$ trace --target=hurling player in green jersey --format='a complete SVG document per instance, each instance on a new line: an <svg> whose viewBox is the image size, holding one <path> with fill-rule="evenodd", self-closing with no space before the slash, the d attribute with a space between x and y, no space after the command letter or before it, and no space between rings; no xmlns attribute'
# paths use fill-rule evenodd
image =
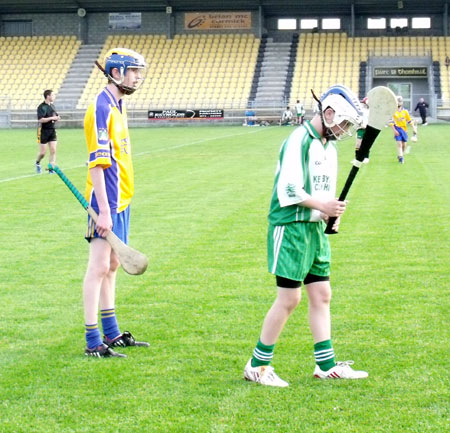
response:
<svg viewBox="0 0 450 433"><path fill-rule="evenodd" d="M352 361L336 362L331 337L330 302L331 298L330 273L330 249L328 237L324 232L327 217L338 217L334 229L338 228L339 218L345 210L347 203L336 199L337 157L335 142L349 135L350 128L360 128L364 117L362 108L356 96L345 86L335 85L328 89L318 100L318 109L314 117L296 129L284 142L281 148L269 212L268 247L268 259L269 271L276 276L277 297L265 317L258 342L244 370L244 378L264 385L285 387L289 384L278 376L271 365L275 345L289 317L301 300L301 284L305 285L309 301L309 325L313 337L316 366L313 375L322 379L334 378L353 379L365 378L369 375L363 371L356 371L351 368Z"/></svg>

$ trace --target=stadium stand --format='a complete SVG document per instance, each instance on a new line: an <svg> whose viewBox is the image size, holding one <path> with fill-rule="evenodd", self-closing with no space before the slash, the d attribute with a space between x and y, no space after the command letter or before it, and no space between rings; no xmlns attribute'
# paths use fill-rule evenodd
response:
<svg viewBox="0 0 450 433"><path fill-rule="evenodd" d="M179 34L170 39L163 35L116 35L107 37L99 56L101 62L108 49L114 46L125 46L143 53L149 63L147 77L141 90L129 98L128 106L131 110L203 108L216 108L246 110L255 96L257 87L261 85L261 64L265 54L266 40L257 38L251 33L241 34ZM314 106L310 88L319 94L332 83L339 82L351 88L361 96L365 94L368 61L371 56L432 56L433 90L439 107L450 107L450 58L446 67L446 58L450 56L450 37L438 36L429 37L413 36L349 37L345 32L321 33L302 33L292 46L297 46L291 53L285 91L286 104L293 105L299 98L308 110ZM81 46L81 42L74 36L18 36L14 37L0 37L0 58L4 71L0 85L0 109L23 110L34 110L42 99L42 93L45 88L52 88L57 95ZM106 82L100 71L93 66L87 83L76 106L77 110L84 110Z"/></svg>
<svg viewBox="0 0 450 433"><path fill-rule="evenodd" d="M438 62L438 66L433 67L438 70L437 74L438 78L440 75L440 90L438 87L438 94L441 93L442 100L444 101L444 105L450 106L450 65L445 61L448 56L450 59L450 37L432 37L431 40L433 55L433 60Z"/></svg>
<svg viewBox="0 0 450 433"><path fill-rule="evenodd" d="M431 55L436 65L445 65L445 59L450 51L450 37L397 36L369 37L348 37L346 33L312 33L302 35L299 41L297 55L298 60L295 68L290 100L291 105L298 99L302 100L306 107L311 108L314 104L310 91L311 87L318 94L334 83L339 82L351 88L361 96L365 93L365 83L361 78L367 66L367 61L370 56L390 57L395 56L407 56L411 57ZM436 84L437 89L442 88L438 93L444 101L449 100L450 96L450 77L449 68L440 67L440 82Z"/></svg>
<svg viewBox="0 0 450 433"><path fill-rule="evenodd" d="M311 108L314 104L310 89L314 90L319 96L321 92L334 83L339 82L351 88L357 93L359 89L359 72L360 62L367 60L368 50L366 42L362 43L361 38L349 38L346 33L313 33L301 35L298 45L297 60L290 97L290 104L293 105L297 99L302 100L306 108Z"/></svg>
<svg viewBox="0 0 450 433"><path fill-rule="evenodd" d="M289 100L290 93L291 91L294 72L295 67L297 59L299 34L294 34L292 42L290 49L290 54L289 58L290 58L288 66L284 95L285 99Z"/></svg>
<svg viewBox="0 0 450 433"><path fill-rule="evenodd" d="M43 90L52 89L57 94L80 45L80 41L73 36L43 36L37 37L19 36L17 37L0 37L0 59L2 66L2 76L0 82L0 93L3 97L0 102L5 109L7 104L11 110L34 109L43 99Z"/></svg>
<svg viewBox="0 0 450 433"><path fill-rule="evenodd" d="M193 107L198 108L226 108L245 109L249 98L257 59L260 40L252 34L197 34L193 35L176 35L172 40L163 35L116 35L108 37L99 58L101 64L108 49L117 46L124 46L142 53L149 63L146 79L141 90L130 97L127 106L132 109L164 109ZM105 84L104 76L94 67L85 89L76 108L85 108Z"/></svg>

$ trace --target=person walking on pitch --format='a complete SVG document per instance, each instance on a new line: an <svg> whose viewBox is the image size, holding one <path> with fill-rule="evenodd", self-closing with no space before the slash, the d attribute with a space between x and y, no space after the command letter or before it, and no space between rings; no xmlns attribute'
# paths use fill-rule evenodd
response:
<svg viewBox="0 0 450 433"><path fill-rule="evenodd" d="M404 108L403 104L403 100L402 96L397 96L397 100L398 108L389 124L394 132L394 136L397 146L397 159L400 164L404 164L404 155L409 152L408 141L407 124L411 125L413 132L413 137L410 139L413 141L417 141L417 129L414 120L410 116L409 112Z"/></svg>
<svg viewBox="0 0 450 433"><path fill-rule="evenodd" d="M350 128L360 128L363 121L362 107L354 94L344 86L336 85L328 89L318 100L318 108L312 120L306 122L289 135L281 147L270 206L267 242L269 272L275 275L277 290L276 299L265 317L259 339L244 369L244 379L264 385L287 388L288 383L277 375L271 365L275 346L287 321L301 300L301 287L303 282L309 299L309 322L314 344L315 369L313 373L314 377L322 379L340 378L345 379L359 379L368 377L368 372L352 370L353 361L336 362L331 337L330 301L331 297L330 274L330 248L328 236L323 233L328 217L340 217L346 209L346 202L336 199L337 155L335 140L340 140L349 134ZM337 230L340 218L332 227Z"/></svg>
<svg viewBox="0 0 450 433"><path fill-rule="evenodd" d="M55 100L55 95L51 89L44 90L44 101L37 107L38 129L37 135L38 141L38 151L35 164L35 170L39 175L42 171L41 164L40 164L46 153L48 145L50 155L49 156L49 163L52 167L56 162L57 136L55 127L55 123L60 120L60 118L53 104ZM48 170L51 175L53 170Z"/></svg>
<svg viewBox="0 0 450 433"><path fill-rule="evenodd" d="M428 103L426 102L425 102L424 98L420 98L414 110L416 112L418 109L422 120L422 124L423 126L427 126L428 125L427 120L427 110L429 107Z"/></svg>

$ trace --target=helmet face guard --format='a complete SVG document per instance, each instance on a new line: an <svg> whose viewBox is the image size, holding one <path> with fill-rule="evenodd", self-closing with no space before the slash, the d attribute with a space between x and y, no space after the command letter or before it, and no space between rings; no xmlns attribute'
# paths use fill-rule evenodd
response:
<svg viewBox="0 0 450 433"><path fill-rule="evenodd" d="M143 57L139 54L131 50L123 48L116 48L109 50L105 57L105 62L104 73L110 82L114 83L122 93L129 95L135 92L140 86L144 80L144 74L147 66ZM124 83L128 69L137 69L141 70L141 76L136 85L132 86L124 84ZM120 76L120 80L113 78L112 73L112 69L118 69Z"/></svg>
<svg viewBox="0 0 450 433"><path fill-rule="evenodd" d="M318 107L325 133L324 137L328 139L333 138L337 140L341 140L352 135L352 130L356 129L362 126L363 122L363 111L360 103L351 90L344 86L340 85L336 85L331 87L322 95L318 101ZM325 119L324 112L330 107L334 112L333 120L329 122Z"/></svg>

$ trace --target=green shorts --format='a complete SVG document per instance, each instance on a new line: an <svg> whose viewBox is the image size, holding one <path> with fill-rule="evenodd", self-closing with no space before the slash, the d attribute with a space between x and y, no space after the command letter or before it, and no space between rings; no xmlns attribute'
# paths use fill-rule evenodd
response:
<svg viewBox="0 0 450 433"><path fill-rule="evenodd" d="M269 224L268 233L268 264L269 272L278 276L297 281L303 281L308 274L325 277L330 275L330 270L331 252L328 237L324 232L325 226L325 222L296 222L285 225L275 226Z"/></svg>

